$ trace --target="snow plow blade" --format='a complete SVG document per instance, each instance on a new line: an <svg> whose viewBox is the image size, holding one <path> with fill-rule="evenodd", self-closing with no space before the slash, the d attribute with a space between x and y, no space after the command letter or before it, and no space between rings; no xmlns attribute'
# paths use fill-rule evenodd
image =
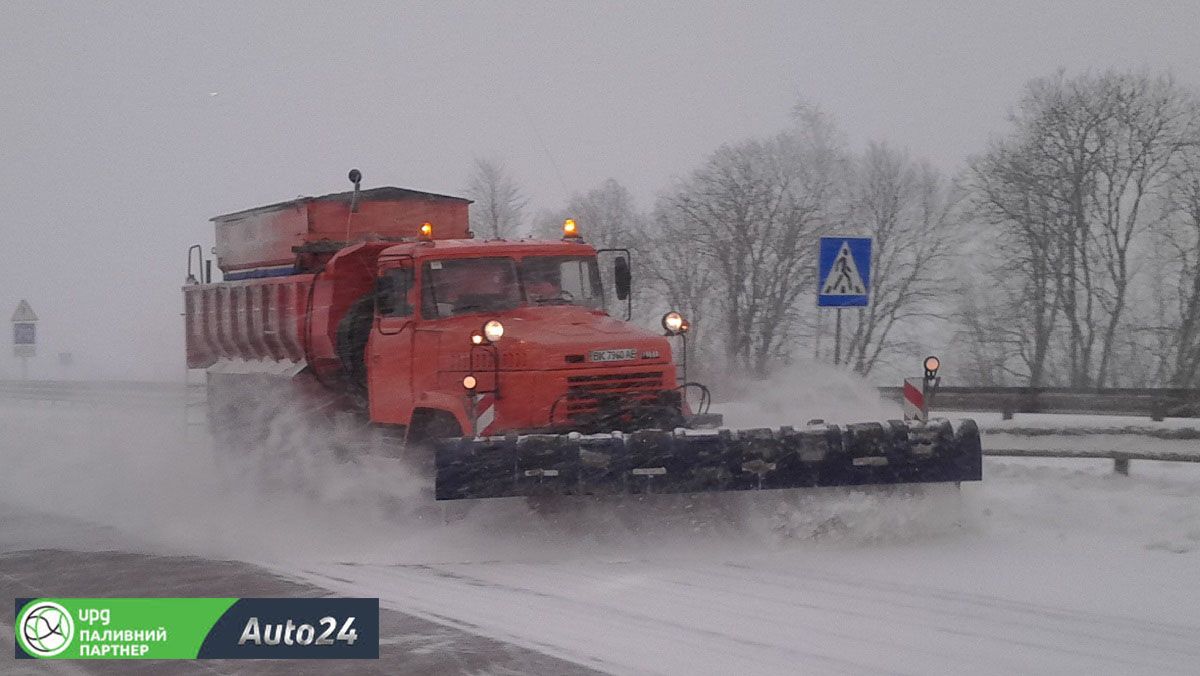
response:
<svg viewBox="0 0 1200 676"><path fill-rule="evenodd" d="M972 419L952 424L945 419L926 422L906 421L769 429L644 431L603 435L557 434L447 439L436 442L436 499L445 500L554 495L602 495L704 492L838 486L977 481L982 479L982 451L978 428Z"/></svg>

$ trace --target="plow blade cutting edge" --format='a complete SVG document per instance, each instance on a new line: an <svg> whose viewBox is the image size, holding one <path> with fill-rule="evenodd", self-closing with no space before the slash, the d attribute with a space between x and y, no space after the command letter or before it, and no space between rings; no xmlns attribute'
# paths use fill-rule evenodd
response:
<svg viewBox="0 0 1200 676"><path fill-rule="evenodd" d="M977 481L982 479L982 455L979 431L974 421L931 420L927 423L912 421L826 425L736 430L654 430L600 435L558 434L446 439L436 442L436 499L444 500L523 496L682 493L837 486Z"/></svg>

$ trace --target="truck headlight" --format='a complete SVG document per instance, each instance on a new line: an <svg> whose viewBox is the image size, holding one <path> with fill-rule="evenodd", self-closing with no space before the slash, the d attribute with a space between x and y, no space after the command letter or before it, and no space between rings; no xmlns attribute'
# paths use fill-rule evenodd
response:
<svg viewBox="0 0 1200 676"><path fill-rule="evenodd" d="M483 336L490 342L497 342L504 336L504 328L502 323L497 320L488 320L483 326Z"/></svg>
<svg viewBox="0 0 1200 676"><path fill-rule="evenodd" d="M664 329L668 334L675 335L680 333L685 330L687 323L681 314L675 311L670 311L663 315L662 320L662 325Z"/></svg>

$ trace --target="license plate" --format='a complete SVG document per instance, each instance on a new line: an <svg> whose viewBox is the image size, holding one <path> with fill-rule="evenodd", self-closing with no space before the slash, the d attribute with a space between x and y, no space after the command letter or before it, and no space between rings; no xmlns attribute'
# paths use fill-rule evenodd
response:
<svg viewBox="0 0 1200 676"><path fill-rule="evenodd" d="M609 362L631 360L636 359L637 353L636 349L612 349L610 350L599 350L591 351L590 356L590 361L595 362Z"/></svg>

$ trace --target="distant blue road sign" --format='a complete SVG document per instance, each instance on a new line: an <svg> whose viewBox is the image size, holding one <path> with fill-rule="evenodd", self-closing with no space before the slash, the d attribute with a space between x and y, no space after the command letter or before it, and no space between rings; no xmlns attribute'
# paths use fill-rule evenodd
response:
<svg viewBox="0 0 1200 676"><path fill-rule="evenodd" d="M36 324L32 323L13 323L14 335L14 345L34 345L36 342Z"/></svg>
<svg viewBox="0 0 1200 676"><path fill-rule="evenodd" d="M27 301L22 299L19 303L11 319L13 326L14 355L23 359L35 356L36 350L36 324L38 318Z"/></svg>
<svg viewBox="0 0 1200 676"><path fill-rule="evenodd" d="M870 293L871 252L872 242L871 238L851 237L821 237L818 266L818 287L817 306L822 307L859 307L869 305Z"/></svg>

